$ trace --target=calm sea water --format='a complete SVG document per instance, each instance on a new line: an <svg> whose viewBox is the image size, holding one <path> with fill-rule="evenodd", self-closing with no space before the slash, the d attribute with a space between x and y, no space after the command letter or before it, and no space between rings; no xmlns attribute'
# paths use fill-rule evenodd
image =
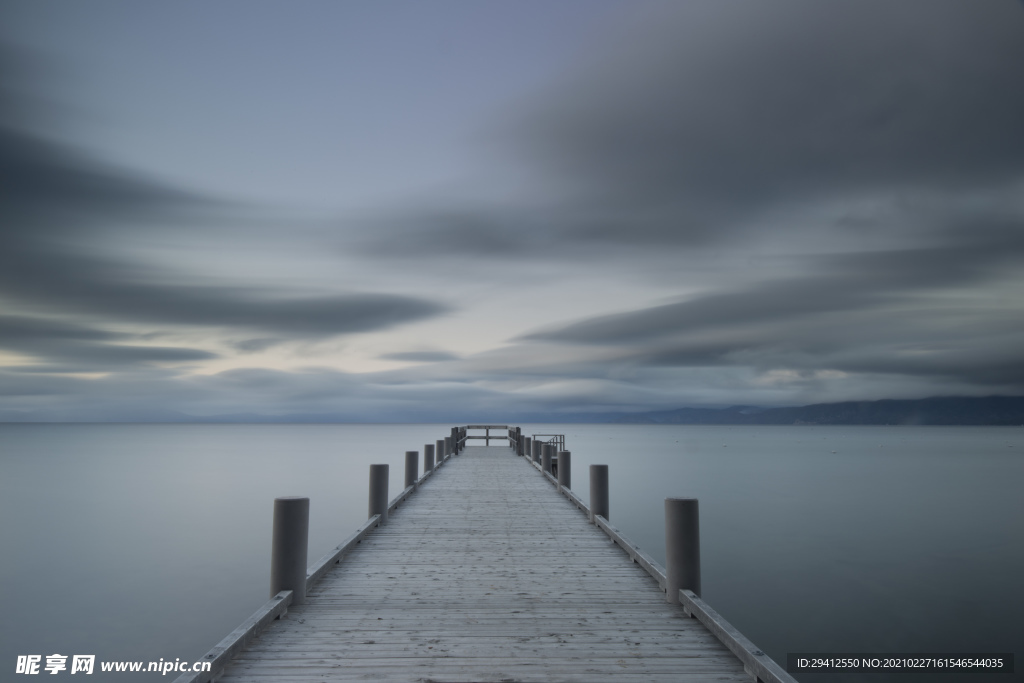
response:
<svg viewBox="0 0 1024 683"><path fill-rule="evenodd" d="M784 667L787 652L1009 652L1024 653L1024 437L1023 428L863 427L728 427L576 425L524 425L524 433L564 433L573 457L575 491L588 499L587 465L598 462L610 465L611 522L664 563L663 499L671 495L700 498L704 598ZM301 495L311 497L310 561L315 561L366 519L368 467L377 461L391 464L391 496L399 493L405 453L446 435L444 425L13 425L0 425L0 584L5 613L0 628L0 680L13 680L17 654L95 654L98 660L196 660L267 600L272 502L274 496ZM800 681L1024 680L1024 674L931 675L799 675ZM97 674L89 680L158 680L160 674Z"/></svg>

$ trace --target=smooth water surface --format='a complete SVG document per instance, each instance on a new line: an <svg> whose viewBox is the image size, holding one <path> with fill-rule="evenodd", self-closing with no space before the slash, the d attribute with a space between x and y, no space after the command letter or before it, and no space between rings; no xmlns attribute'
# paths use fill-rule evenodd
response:
<svg viewBox="0 0 1024 683"><path fill-rule="evenodd" d="M663 499L671 495L700 498L703 598L784 666L787 652L1013 652L1024 640L1019 614L1024 612L1024 497L1024 429L924 427L725 427L602 425L524 425L523 433L564 433L573 457L573 489L588 500L588 464L610 465L611 521L662 563L664 559ZM310 561L322 556L366 519L369 463L391 464L391 497L400 492L405 450L418 450L449 432L443 425L12 425L0 425L0 577L7 614L0 628L0 668L13 672L17 654L96 654L98 660L196 660L268 598L272 499L279 495L311 497ZM1011 675L801 675L799 680L1015 680ZM89 680L156 680L160 674L97 674Z"/></svg>

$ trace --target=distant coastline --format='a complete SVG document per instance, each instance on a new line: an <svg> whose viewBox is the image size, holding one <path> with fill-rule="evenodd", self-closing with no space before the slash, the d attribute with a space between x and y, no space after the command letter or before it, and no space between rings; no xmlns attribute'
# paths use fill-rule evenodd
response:
<svg viewBox="0 0 1024 683"><path fill-rule="evenodd" d="M779 425L923 425L995 426L1024 425L1024 397L939 397L914 400L894 400L856 401L814 404L796 407L764 408L749 406L736 406L718 409L692 408L624 415L610 422L619 423L654 424Z"/></svg>
<svg viewBox="0 0 1024 683"><path fill-rule="evenodd" d="M599 413L531 412L511 411L505 416L461 416L462 420L492 421L496 419L530 423L709 425L936 425L959 426L1024 426L1024 397L991 396L987 397L937 397L914 400L895 400L891 399L813 404L795 407L734 406L719 408L682 408L664 411ZM225 424L385 424L446 423L460 419L449 416L403 414L389 420L367 420L336 413L295 413L280 415L249 413L196 416L180 412L143 410L132 414L119 415L117 419L96 415L0 411L0 423L134 423Z"/></svg>

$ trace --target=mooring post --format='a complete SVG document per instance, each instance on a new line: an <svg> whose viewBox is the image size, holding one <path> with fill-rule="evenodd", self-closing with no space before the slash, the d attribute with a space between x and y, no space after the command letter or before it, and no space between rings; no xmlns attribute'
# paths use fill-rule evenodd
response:
<svg viewBox="0 0 1024 683"><path fill-rule="evenodd" d="M541 451L542 443L534 440L532 444L532 456L533 462L537 463L541 463Z"/></svg>
<svg viewBox="0 0 1024 683"><path fill-rule="evenodd" d="M272 545L270 597L274 596L281 591L288 590L293 591L292 604L304 604L305 600L309 518L309 497L281 497L274 500Z"/></svg>
<svg viewBox="0 0 1024 683"><path fill-rule="evenodd" d="M554 447L550 444L544 443L543 445L542 460L542 471L551 474L552 472L552 454Z"/></svg>
<svg viewBox="0 0 1024 683"><path fill-rule="evenodd" d="M445 449L446 457L453 455L453 446L451 442L452 441L450 436L444 437Z"/></svg>
<svg viewBox="0 0 1024 683"><path fill-rule="evenodd" d="M608 465L590 465L590 519L591 523L596 523L595 517L599 515L609 520L609 492Z"/></svg>
<svg viewBox="0 0 1024 683"><path fill-rule="evenodd" d="M516 455L522 456L524 452L523 449L523 441L520 427L515 427L516 441Z"/></svg>
<svg viewBox="0 0 1024 683"><path fill-rule="evenodd" d="M370 464L369 506L368 518L377 514L381 515L380 522L386 524L388 517L388 494L389 464Z"/></svg>
<svg viewBox="0 0 1024 683"><path fill-rule="evenodd" d="M666 577L666 598L671 603L679 603L678 593L680 589L688 589L701 596L699 524L698 499L674 498L665 498Z"/></svg>
<svg viewBox="0 0 1024 683"><path fill-rule="evenodd" d="M450 439L452 447L453 454L459 454L459 448L456 429L455 427L452 427L450 431Z"/></svg>
<svg viewBox="0 0 1024 683"><path fill-rule="evenodd" d="M424 444L424 474L431 472L434 468L434 450L435 446L431 444Z"/></svg>
<svg viewBox="0 0 1024 683"><path fill-rule="evenodd" d="M419 451L405 451L405 488L415 485L418 478L418 467Z"/></svg>
<svg viewBox="0 0 1024 683"><path fill-rule="evenodd" d="M565 450L558 452L558 460L557 475L559 486L559 490L566 489L571 489L571 453Z"/></svg>
<svg viewBox="0 0 1024 683"><path fill-rule="evenodd" d="M444 440L436 440L436 458L437 466L443 465L445 458L445 444Z"/></svg>
<svg viewBox="0 0 1024 683"><path fill-rule="evenodd" d="M532 442L531 437L523 437L522 448L519 455L524 455L532 458Z"/></svg>

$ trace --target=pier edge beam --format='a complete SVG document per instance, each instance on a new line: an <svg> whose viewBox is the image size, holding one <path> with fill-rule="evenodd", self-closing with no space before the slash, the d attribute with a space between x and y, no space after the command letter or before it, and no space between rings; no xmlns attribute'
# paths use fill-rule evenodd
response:
<svg viewBox="0 0 1024 683"><path fill-rule="evenodd" d="M288 590L293 591L292 604L296 605L305 603L305 593L308 546L309 512L310 499L306 497L280 497L274 498L270 595L271 599L280 592Z"/></svg>
<svg viewBox="0 0 1024 683"><path fill-rule="evenodd" d="M381 516L380 520L382 524L387 522L388 516L388 494L389 464L371 464L370 466L368 518L377 514Z"/></svg>
<svg viewBox="0 0 1024 683"><path fill-rule="evenodd" d="M665 507L666 573L666 600L671 603L679 603L679 590L686 589L700 597L701 589L699 523L699 510L698 499L690 498L666 498L664 503Z"/></svg>

